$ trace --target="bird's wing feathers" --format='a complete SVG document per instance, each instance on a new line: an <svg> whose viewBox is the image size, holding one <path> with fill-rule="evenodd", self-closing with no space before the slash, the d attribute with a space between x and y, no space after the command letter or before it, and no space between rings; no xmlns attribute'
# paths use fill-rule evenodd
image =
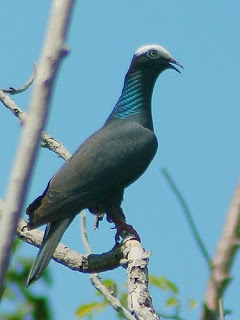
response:
<svg viewBox="0 0 240 320"><path fill-rule="evenodd" d="M69 160L65 163L51 180L43 195L37 199L30 206L28 212L34 226L53 221L70 214L76 214L81 210L88 207L104 198L114 190L121 190L133 182L145 171L155 154L157 147L157 141L153 132L135 123L128 124L126 121L122 123L117 122L101 129L84 142Z"/></svg>

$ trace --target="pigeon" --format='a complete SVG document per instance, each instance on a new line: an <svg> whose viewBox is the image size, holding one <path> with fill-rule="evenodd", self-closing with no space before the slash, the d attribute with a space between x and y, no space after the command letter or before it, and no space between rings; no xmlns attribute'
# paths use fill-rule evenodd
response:
<svg viewBox="0 0 240 320"><path fill-rule="evenodd" d="M151 103L154 86L158 77L164 70L172 69L180 73L179 67L184 67L174 59L168 51L159 45L153 44L140 47L134 54L128 71L126 75L121 95L111 113L102 128L89 137L86 141L82 143L70 159L66 161L49 182L43 194L30 204L26 211L29 218L28 228L35 228L47 224L42 244L36 259L32 267L27 280L27 286L40 278L51 260L52 256L64 233L79 212L86 209L99 217L106 213L108 222L114 222L117 232L115 238L117 242L122 232L125 231L131 234L140 242L140 237L134 228L127 223L121 205L125 188L134 182L145 172L155 155L158 147L157 139L154 133L151 107Z"/></svg>

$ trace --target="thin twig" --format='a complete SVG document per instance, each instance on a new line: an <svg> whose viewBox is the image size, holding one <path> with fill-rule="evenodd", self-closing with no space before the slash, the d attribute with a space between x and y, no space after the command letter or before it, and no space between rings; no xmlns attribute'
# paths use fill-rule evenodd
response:
<svg viewBox="0 0 240 320"><path fill-rule="evenodd" d="M61 158L66 161L67 160L71 157L71 154L64 145L63 143L57 140L46 132L42 132L41 141L42 139L41 147L46 148L47 148L55 153Z"/></svg>
<svg viewBox="0 0 240 320"><path fill-rule="evenodd" d="M82 235L83 243L87 252L87 254L92 254L92 250L90 246L87 233L86 222L86 215L85 211L82 211L80 215L81 219L80 218L81 224L81 231Z"/></svg>
<svg viewBox="0 0 240 320"><path fill-rule="evenodd" d="M222 297L220 300L219 298L219 308L220 320L224 320L225 319L224 314L223 301Z"/></svg>
<svg viewBox="0 0 240 320"><path fill-rule="evenodd" d="M201 317L201 320L217 320L219 315L219 300L223 297L226 290L232 279L230 273L233 262L239 249L239 244L240 236L239 238L240 215L240 182L236 188L226 219L222 235L217 247L217 251L212 263L212 270L207 287L205 297L205 301Z"/></svg>
<svg viewBox="0 0 240 320"><path fill-rule="evenodd" d="M205 246L194 221L191 213L184 199L176 185L170 175L167 169L162 169L163 174L167 181L177 197L183 209L184 214L185 212L186 219L190 226L190 228L197 243L203 256L208 264L210 271L212 267L212 263L211 258Z"/></svg>
<svg viewBox="0 0 240 320"><path fill-rule="evenodd" d="M34 80L36 75L37 69L37 65L35 62L34 67L34 69L32 74L31 76L25 84L21 87L17 89L12 87L11 87L8 89L2 89L3 92L8 94L13 95L21 93L25 91L30 87Z"/></svg>
<svg viewBox="0 0 240 320"><path fill-rule="evenodd" d="M3 104L18 118L22 121L22 122L26 120L26 113L19 108L16 103L12 100L10 96L6 94L3 90L0 89L0 99Z"/></svg>
<svg viewBox="0 0 240 320"><path fill-rule="evenodd" d="M101 281L98 275L99 274L92 274L90 278L93 285L107 300L112 306L118 313L125 317L125 319L131 320L135 320L137 319L133 316L131 314L128 310L124 308L119 300L111 294Z"/></svg>
<svg viewBox="0 0 240 320"><path fill-rule="evenodd" d="M71 13L73 9L74 0L65 1L53 0L52 8L47 31L47 35L41 57L29 106L29 120L25 121L17 153L9 181L7 190L5 214L3 216L0 227L0 300L2 297L5 277L10 261L11 253L14 237L16 232L19 219L27 193L30 180L37 153L42 131L45 124L52 95L56 77L59 69L60 63L66 54L65 41L67 31L70 21Z"/></svg>
<svg viewBox="0 0 240 320"><path fill-rule="evenodd" d="M41 138L42 142L41 147L46 148L54 152L60 157L65 160L69 159L71 155L71 153L67 150L63 144L45 132L42 132L42 134ZM22 123L26 122L28 118L28 114L19 107L10 96L0 89L0 99L6 108L12 112Z"/></svg>
<svg viewBox="0 0 240 320"><path fill-rule="evenodd" d="M90 276L90 279L94 287L106 298L109 303L114 309L115 310L129 320L136 320L136 318L132 316L130 312L122 306L121 302L114 296L112 295L106 287L101 281L97 273L95 273ZM85 247L88 254L91 254L92 252L88 239L86 225L86 216L85 212L81 212L81 229L83 242Z"/></svg>

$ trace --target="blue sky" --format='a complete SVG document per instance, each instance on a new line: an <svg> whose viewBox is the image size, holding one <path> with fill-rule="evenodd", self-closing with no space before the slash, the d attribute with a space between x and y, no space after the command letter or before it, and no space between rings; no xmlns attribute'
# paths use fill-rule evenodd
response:
<svg viewBox="0 0 240 320"><path fill-rule="evenodd" d="M159 140L159 150L151 166L141 179L126 190L123 206L128 221L138 230L145 248L152 251L149 272L159 276L164 275L178 285L184 301L191 297L202 303L209 274L207 267L192 236L178 203L161 173L161 168L168 168L193 212L196 223L211 255L213 256L223 227L227 210L240 175L239 104L239 61L240 51L239 38L240 22L239 17L240 3L236 1L152 1L125 0L121 1L79 1L76 5L68 40L71 52L62 65L54 96L46 130L73 152L87 137L102 125L114 106L121 92L124 77L135 49L144 44L157 43L167 48L176 59L185 66L182 76L170 70L162 74L156 84L153 99L153 114L155 130ZM32 72L33 65L38 59L43 41L49 10L49 1L8 1L1 3L1 66L0 88L21 86ZM48 289L56 320L74 319L74 312L80 304L91 301L94 290L91 286L87 275L77 274L53 262L50 266L54 280L54 288ZM21 129L19 123L7 109L0 107L0 141L2 149L0 172L0 197L4 197L6 187ZM48 181L63 162L55 154L43 149L40 153L26 205L42 193ZM99 253L110 249L114 243L114 232L105 220L98 231L92 232L93 217L88 213L89 238L94 252ZM226 319L236 319L240 313L238 297L240 282L239 271L240 263L237 255L232 273L235 278L226 293L225 307L235 312ZM77 218L64 236L64 242L73 249L84 252ZM31 90L13 98L23 110L27 110ZM123 282L126 277L123 269L101 275ZM190 312L185 304L183 319L195 320L199 318L200 309ZM165 311L163 305L164 299L153 290L153 299L156 309ZM34 248L24 244L23 255L35 256L38 251ZM113 310L101 315L97 319L116 318ZM39 282L33 287L38 293L47 290Z"/></svg>

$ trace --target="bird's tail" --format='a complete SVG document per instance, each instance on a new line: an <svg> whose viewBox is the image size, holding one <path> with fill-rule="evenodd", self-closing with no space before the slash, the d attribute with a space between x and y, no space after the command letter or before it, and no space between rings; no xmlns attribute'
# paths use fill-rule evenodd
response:
<svg viewBox="0 0 240 320"><path fill-rule="evenodd" d="M64 233L73 220L75 216L70 216L72 217L63 218L53 222L49 224L46 228L43 240L42 245L39 251L36 259L31 269L26 283L26 288L32 283L39 279L48 265L52 257L54 252L62 237Z"/></svg>

